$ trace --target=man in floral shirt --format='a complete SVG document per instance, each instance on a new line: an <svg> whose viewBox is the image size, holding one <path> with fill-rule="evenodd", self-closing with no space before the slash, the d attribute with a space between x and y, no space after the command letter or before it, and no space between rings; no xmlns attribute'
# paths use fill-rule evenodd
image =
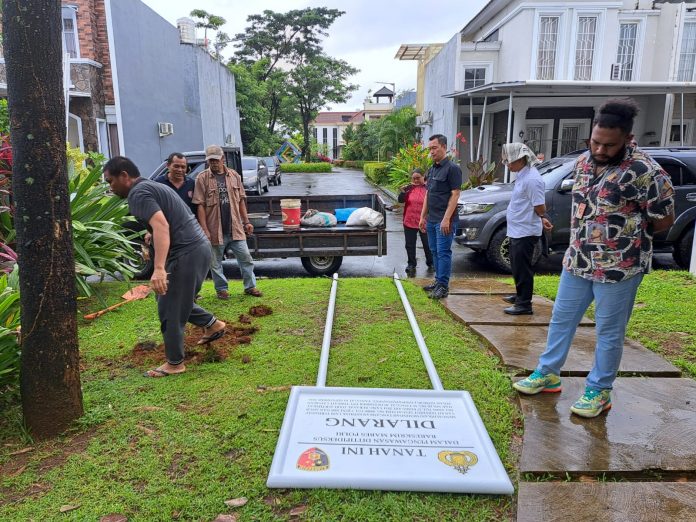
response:
<svg viewBox="0 0 696 522"><path fill-rule="evenodd" d="M674 221L674 190L666 173L633 142L632 127L638 108L630 100L610 100L601 107L593 125L589 151L578 158L576 165L572 207L570 244L563 261L564 266L554 307L545 350L531 376L514 384L515 389L525 394L561 391L560 371L566 359L578 324L590 304L594 301L597 339L594 365L586 380L586 391L571 408L572 412L583 417L594 417L611 408L610 392L621 360L626 327L631 314L637 290L644 274L651 270L653 234L670 227Z"/></svg>

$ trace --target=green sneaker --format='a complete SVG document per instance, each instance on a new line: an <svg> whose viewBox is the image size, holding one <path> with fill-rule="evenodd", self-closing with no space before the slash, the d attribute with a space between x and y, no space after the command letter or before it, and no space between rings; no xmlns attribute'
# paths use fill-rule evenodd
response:
<svg viewBox="0 0 696 522"><path fill-rule="evenodd" d="M517 382L513 383L513 387L518 391L524 394L533 395L541 392L550 393L562 392L561 381L559 376L552 374L543 375L536 369L530 376Z"/></svg>
<svg viewBox="0 0 696 522"><path fill-rule="evenodd" d="M584 394L576 401L574 405L570 407L571 412L582 417L590 418L598 416L601 413L610 409L612 405L611 403L610 390L597 390L586 387Z"/></svg>

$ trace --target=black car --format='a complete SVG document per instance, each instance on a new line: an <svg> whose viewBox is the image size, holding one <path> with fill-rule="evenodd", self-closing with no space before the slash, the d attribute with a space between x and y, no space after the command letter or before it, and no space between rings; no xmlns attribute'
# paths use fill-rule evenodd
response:
<svg viewBox="0 0 696 522"><path fill-rule="evenodd" d="M268 175L269 183L273 185L277 186L282 184L281 176L281 172L280 161L276 156L261 157L265 162L268 169Z"/></svg>
<svg viewBox="0 0 696 522"><path fill-rule="evenodd" d="M455 242L486 254L487 259L500 270L510 273L510 266L506 225L506 210L512 194L513 184L494 184L463 191L459 199L459 225ZM696 147L682 147L668 148L646 147L642 149L652 156L665 170L671 178L675 189L675 223L669 230L655 235L654 251L671 251L676 262L681 268L689 268L696 215ZM534 255L535 263L543 252L564 252L568 245L570 234L571 192L574 181L573 170L577 157L582 151L548 160L537 167L545 184L547 213L555 226L549 235L545 235Z"/></svg>
<svg viewBox="0 0 696 522"><path fill-rule="evenodd" d="M194 180L207 166L205 159L205 151L193 151L191 152L181 152L188 162L188 169L187 176L192 177ZM241 154L238 147L222 147L224 154L224 159L226 166L236 171L239 175L243 177ZM149 179L154 179L163 174L168 172L166 159L150 174Z"/></svg>

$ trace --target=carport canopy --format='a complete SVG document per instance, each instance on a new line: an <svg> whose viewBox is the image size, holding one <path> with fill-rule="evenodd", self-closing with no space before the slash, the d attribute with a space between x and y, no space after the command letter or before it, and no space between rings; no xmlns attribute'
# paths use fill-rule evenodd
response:
<svg viewBox="0 0 696 522"><path fill-rule="evenodd" d="M508 121L506 131L506 143L511 143L512 125L513 97L571 97L575 96L588 97L614 97L665 94L679 94L681 98L681 129L684 125L684 94L696 94L696 82L652 82L610 81L598 82L545 80L525 80L511 82L491 83L444 95L444 98L464 99L468 98L470 107L470 118L473 122L473 98L484 98L479 141L477 150L480 150L483 133L483 122L485 118L488 97L500 97L505 96L509 97L508 112ZM509 181L509 173L506 165L504 180ZM681 135L683 147L683 131Z"/></svg>

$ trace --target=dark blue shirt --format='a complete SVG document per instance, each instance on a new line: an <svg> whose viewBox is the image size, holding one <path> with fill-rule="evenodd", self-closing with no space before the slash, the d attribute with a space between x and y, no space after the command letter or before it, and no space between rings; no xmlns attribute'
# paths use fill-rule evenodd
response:
<svg viewBox="0 0 696 522"><path fill-rule="evenodd" d="M195 217L196 213L197 205L192 203L193 192L195 187L195 181L187 176L185 177L183 185L179 188L176 188L170 181L166 173L157 177L154 181L168 186L175 191L188 206L194 215Z"/></svg>
<svg viewBox="0 0 696 522"><path fill-rule="evenodd" d="M461 189L463 178L461 170L456 164L445 158L439 164L435 163L428 171L427 186L427 200L428 212L427 221L432 222L441 222L444 216L453 190L457 190Z"/></svg>

